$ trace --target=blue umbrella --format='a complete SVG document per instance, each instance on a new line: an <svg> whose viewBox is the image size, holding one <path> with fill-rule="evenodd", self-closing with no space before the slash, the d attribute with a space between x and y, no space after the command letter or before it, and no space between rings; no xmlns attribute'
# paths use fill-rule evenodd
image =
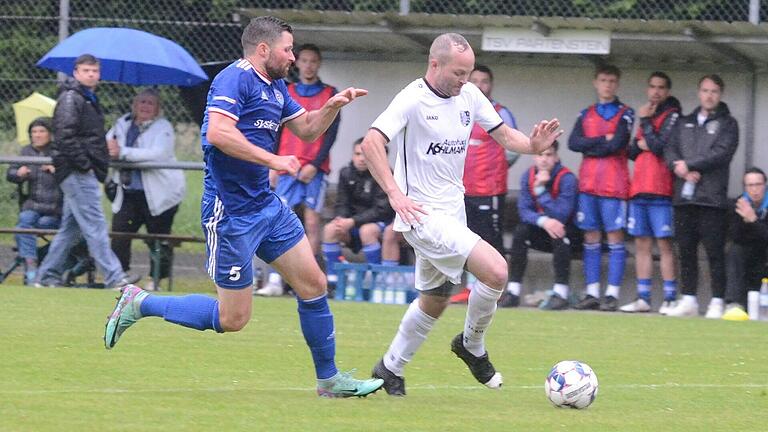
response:
<svg viewBox="0 0 768 432"><path fill-rule="evenodd" d="M75 59L82 54L91 54L100 60L102 80L135 85L168 85L193 86L208 80L208 76L186 50L171 40L143 31L127 28L90 28L76 33L61 42L37 62L37 66L69 74L73 71Z"/></svg>

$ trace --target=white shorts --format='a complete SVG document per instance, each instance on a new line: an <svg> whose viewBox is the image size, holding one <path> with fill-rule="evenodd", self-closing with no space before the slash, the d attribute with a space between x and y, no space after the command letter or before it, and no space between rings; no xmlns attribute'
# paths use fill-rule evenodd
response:
<svg viewBox="0 0 768 432"><path fill-rule="evenodd" d="M429 215L420 217L422 223L408 231L403 232L403 236L414 249L416 258L415 267L415 288L421 292L439 287L447 281L459 285L465 264L472 250L481 238L469 229L463 221L459 221L454 217L433 211Z"/></svg>

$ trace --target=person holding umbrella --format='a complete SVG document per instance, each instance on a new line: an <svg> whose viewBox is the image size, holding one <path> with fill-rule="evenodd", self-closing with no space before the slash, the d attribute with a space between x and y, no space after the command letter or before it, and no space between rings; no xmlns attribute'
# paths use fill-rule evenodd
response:
<svg viewBox="0 0 768 432"><path fill-rule="evenodd" d="M53 118L54 134L56 140L53 145L53 162L55 170L55 178L63 194L64 205L61 226L38 270L36 286L60 286L66 260L72 248L84 237L90 254L103 274L105 287L121 287L138 281L139 277L127 275L110 247L106 221L101 205L101 188L99 184L106 179L109 158L105 137L104 116L94 91L100 79L100 63L93 55L83 54L76 59L72 78L67 79L61 86Z"/></svg>
<svg viewBox="0 0 768 432"><path fill-rule="evenodd" d="M333 316L328 305L325 276L317 264L301 223L295 213L269 188L268 171L272 169L297 175L301 164L295 155L280 156L274 153L277 134L281 127L287 127L304 141L313 141L327 130L343 107L368 91L351 87L337 93L318 109L307 111L292 98L283 79L294 61L292 27L276 17L264 16L251 20L242 33L243 58L232 63L217 75L210 86L201 134L205 163L205 173L201 220L205 234L208 258L206 267L217 288L218 299L203 295L171 296L153 295L133 285L126 286L106 324L104 339L106 348L111 350L128 328L143 317L156 316L176 324L203 331L210 329L220 333L241 331L249 321L252 313L253 257L257 256L274 267L293 288L297 296L299 322L313 361L317 384L317 394L322 397L342 397L365 396L378 390L384 384L382 379L357 380L350 373L340 372L335 365L335 333ZM266 338L280 339L280 332L273 328L261 328Z"/></svg>

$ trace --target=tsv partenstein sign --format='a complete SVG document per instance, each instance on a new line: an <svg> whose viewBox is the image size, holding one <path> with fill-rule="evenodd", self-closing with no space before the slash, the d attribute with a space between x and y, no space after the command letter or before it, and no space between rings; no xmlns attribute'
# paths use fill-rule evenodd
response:
<svg viewBox="0 0 768 432"><path fill-rule="evenodd" d="M487 28L483 30L482 45L482 50L487 51L542 53L593 54L610 54L611 31L599 30L571 30L567 29L553 30L546 36L532 30L517 28Z"/></svg>

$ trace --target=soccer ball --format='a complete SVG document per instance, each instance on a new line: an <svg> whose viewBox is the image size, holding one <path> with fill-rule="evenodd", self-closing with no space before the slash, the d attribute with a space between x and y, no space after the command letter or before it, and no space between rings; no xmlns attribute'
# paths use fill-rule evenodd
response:
<svg viewBox="0 0 768 432"><path fill-rule="evenodd" d="M546 395L552 404L557 407L563 408L568 407L578 409L586 408L592 404L596 397L598 390L598 381L596 375L592 369L585 363L573 360L566 360L558 363L552 368L545 381L545 389Z"/></svg>

